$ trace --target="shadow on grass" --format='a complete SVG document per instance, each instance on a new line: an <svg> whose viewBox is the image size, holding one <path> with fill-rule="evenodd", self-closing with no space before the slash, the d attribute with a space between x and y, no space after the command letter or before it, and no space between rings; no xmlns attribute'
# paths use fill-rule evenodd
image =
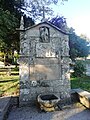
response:
<svg viewBox="0 0 90 120"><path fill-rule="evenodd" d="M19 73L11 73L11 75L19 75Z"/></svg>
<svg viewBox="0 0 90 120"><path fill-rule="evenodd" d="M14 80L1 80L0 83L12 82L14 82L12 83L19 81L16 79L12 79Z"/></svg>

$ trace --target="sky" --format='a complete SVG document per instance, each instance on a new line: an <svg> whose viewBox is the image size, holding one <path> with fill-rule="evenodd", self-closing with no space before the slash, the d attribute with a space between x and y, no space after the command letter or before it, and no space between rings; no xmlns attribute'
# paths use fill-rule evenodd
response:
<svg viewBox="0 0 90 120"><path fill-rule="evenodd" d="M77 35L83 34L90 38L90 0L68 0L68 2L64 2L64 5L59 4L57 5L52 5L53 9L55 13L55 15L61 15L65 17L67 22L67 24L69 27L73 27L74 28Z"/></svg>

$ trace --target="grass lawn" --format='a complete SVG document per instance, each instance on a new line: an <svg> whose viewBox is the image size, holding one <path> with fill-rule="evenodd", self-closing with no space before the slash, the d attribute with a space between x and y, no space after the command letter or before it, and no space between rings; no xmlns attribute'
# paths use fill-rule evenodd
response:
<svg viewBox="0 0 90 120"><path fill-rule="evenodd" d="M0 73L0 96L12 96L19 95L19 78L18 71L12 71L11 74L12 72L11 76L8 76L4 74L4 71L1 75Z"/></svg>
<svg viewBox="0 0 90 120"><path fill-rule="evenodd" d="M81 77L71 78L71 88L80 88L84 90L86 90L90 92L90 77L88 76L83 76L85 77Z"/></svg>

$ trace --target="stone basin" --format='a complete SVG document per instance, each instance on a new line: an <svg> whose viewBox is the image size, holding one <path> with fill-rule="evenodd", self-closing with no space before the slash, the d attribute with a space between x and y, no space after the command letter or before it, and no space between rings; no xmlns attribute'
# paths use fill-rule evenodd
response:
<svg viewBox="0 0 90 120"><path fill-rule="evenodd" d="M41 110L48 111L55 111L56 108L58 103L60 100L61 99L57 96L53 94L49 94L43 95L40 94L40 96L39 94L37 100L40 106Z"/></svg>

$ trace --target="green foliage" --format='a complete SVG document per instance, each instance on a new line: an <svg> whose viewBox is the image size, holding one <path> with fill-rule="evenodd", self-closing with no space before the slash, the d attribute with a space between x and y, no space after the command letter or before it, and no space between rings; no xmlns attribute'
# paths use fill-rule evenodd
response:
<svg viewBox="0 0 90 120"><path fill-rule="evenodd" d="M3 48L7 47L5 48L9 47L12 42L13 38L14 40L14 34L15 36L16 32L15 30L18 25L17 22L18 24L18 19L12 14L7 10L5 11L2 10L4 9L0 9L0 39L1 43L0 41L0 47L2 51L3 49Z"/></svg>
<svg viewBox="0 0 90 120"><path fill-rule="evenodd" d="M16 66L14 69L14 71L19 71L19 67Z"/></svg>
<svg viewBox="0 0 90 120"><path fill-rule="evenodd" d="M0 0L0 8L4 8L3 9L5 12L6 10L10 11L11 14L16 12L16 14L19 10L20 12L22 8L23 9L24 4L24 0L6 0L8 1L4 0Z"/></svg>
<svg viewBox="0 0 90 120"><path fill-rule="evenodd" d="M4 53L2 52L0 52L0 57L3 57L4 55Z"/></svg>
<svg viewBox="0 0 90 120"><path fill-rule="evenodd" d="M12 61L13 63L14 59L14 53L15 49L19 54L19 32L16 31L16 28L19 28L20 24L19 26L20 22L20 17L22 13L21 11L23 8L24 4L24 0L20 1L22 0L0 0L0 51L3 52L4 52L4 56L6 57L7 56L8 61ZM32 22L32 19L26 16L24 17L25 19L25 24L26 22L27 24L26 26L34 24L34 22ZM27 23L26 20L27 21L28 19L29 22L30 19L30 22Z"/></svg>
<svg viewBox="0 0 90 120"><path fill-rule="evenodd" d="M18 33L16 31L16 27L18 27L19 23L18 17L17 19L15 16L15 15L10 13L10 11L6 10L4 12L3 8L0 8L0 51L1 51L5 53L10 53L12 51L12 47L14 49L16 49L16 44L17 42L15 41L19 40L18 41L20 40L15 38L17 37L15 36L18 36L17 38L19 38L19 37Z"/></svg>
<svg viewBox="0 0 90 120"><path fill-rule="evenodd" d="M72 76L76 77L80 77L84 75L86 70L84 65L82 61L76 61L74 67L74 73L72 73Z"/></svg>
<svg viewBox="0 0 90 120"><path fill-rule="evenodd" d="M86 37L83 38L79 36L75 35L77 34L72 30L72 28L69 29L70 32L69 39L70 53L70 58L73 60L75 60L76 57L87 57L89 55L90 47L89 45L88 47L89 42L87 41L87 37L85 38Z"/></svg>

